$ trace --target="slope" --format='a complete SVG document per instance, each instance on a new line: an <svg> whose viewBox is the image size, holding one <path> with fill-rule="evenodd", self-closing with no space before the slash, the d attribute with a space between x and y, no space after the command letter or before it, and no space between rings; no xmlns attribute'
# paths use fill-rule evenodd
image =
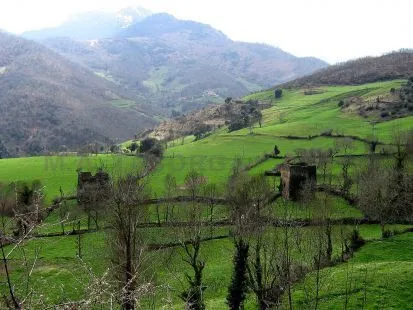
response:
<svg viewBox="0 0 413 310"><path fill-rule="evenodd" d="M275 99L273 90L249 96L267 102L273 106L263 111L264 117L262 129L257 124L251 131L246 129L229 133L224 126L203 139L193 142L191 138L170 142L164 158L151 179L153 197L163 197L165 176L169 174L175 176L179 187L184 186L186 173L194 168L207 178L208 183L214 183L223 190L235 158L239 158L245 163L256 163L277 144L282 156L295 153L300 148L316 148L325 149L339 147L342 137L335 136L336 133L367 138L374 133L381 143L380 148L389 148L393 129L397 126L403 130L413 128L412 116L394 120L385 120L374 127L370 124L371 119L340 110L337 102L357 94L366 98L389 92L389 88L399 88L405 81L396 80L355 86L333 86L320 88L318 94L306 95L304 89L284 90L283 98ZM401 249L411 249L413 239L407 235L384 241L374 241L361 250L348 265L340 265L332 269L323 271L323 287L320 292L323 298L320 302L320 308L334 309L342 307L347 288L353 283L358 284L347 290L350 297L349 305L357 305L363 293L364 273L356 273L368 266L367 308L377 308L376 298L383 298L383 304L389 307L404 308L411 305L411 294L398 292L407 292L411 287L411 254L402 253ZM27 242L25 252L32 253L37 247L41 248L40 263L33 271L33 287L41 293L47 289L47 303L58 302L63 286L68 300L78 300L84 297L83 290L89 279L77 262L75 236L63 236L34 239ZM58 195L57 182L63 184L65 192L69 193L76 188L76 168L88 166L93 171L100 156L87 158L76 157L70 158L22 158L1 161L0 174L5 176L3 182L9 181L25 170L23 164L31 168L31 178L37 178L39 172L48 192L48 198ZM202 243L201 257L207 261L203 280L206 286L205 299L208 309L227 309L225 298L231 275L231 258L233 254L233 246L230 237ZM177 295L186 288L184 274L188 272L188 267L183 263L180 249L152 251L157 273L156 282L161 289L167 284L167 291L160 289L152 302L161 309L166 295L170 299L169 303L175 308L182 308L183 304ZM82 238L84 261L96 275L103 275L107 268L109 251L102 232L84 234ZM148 243L162 244L174 239L174 231L169 227L155 227L141 230ZM335 218L342 218L350 214L358 220L361 216L360 211L350 206L343 200L337 200L334 205ZM349 233L354 226L360 229L361 236L366 239L380 238L380 225L349 225L344 231ZM111 162L116 165L116 160L124 160L123 168L140 158L129 156L104 156L105 162L109 167ZM272 159L256 166L250 173L261 173L277 165L283 159ZM42 162L52 161L59 168L59 161L64 161L64 170L52 179L55 170L42 170ZM294 300L297 304L296 308L304 308L306 302L303 288L298 285L294 290ZM365 154L368 143L355 139L350 151L352 155ZM340 236L344 232L336 225L333 241L334 256L339 254L342 246ZM87 228L86 216L81 216L73 209L73 214L66 226L66 231L71 231L73 223L82 220L82 227ZM354 178L366 158L354 156L351 173ZM54 233L61 231L58 225L44 225L41 232ZM228 235L232 228L225 226L215 229L214 234ZM246 309L256 309L253 293L249 294ZM304 227L301 236L313 236L315 232L312 227ZM331 173L336 177L342 172L338 160ZM217 206L216 210L225 210L213 215L215 219L220 219L228 209ZM332 136L308 137L318 135L333 128ZM49 223L57 222L59 216L56 212L48 219ZM15 279L24 272L16 266L13 270ZM187 210L184 204L175 206L175 216L181 210ZM387 227L393 231L407 228L399 225ZM305 256L309 258L308 263L313 262L307 251L308 247L304 244ZM303 216L302 205L297 205L298 216ZM150 220L156 221L155 207L153 207ZM16 253L11 262L19 261L20 253ZM310 285L315 282L311 274L307 278ZM13 166L14 173L3 173ZM22 173L22 177L28 178L27 173ZM279 212L275 205L274 212Z"/></svg>
<svg viewBox="0 0 413 310"><path fill-rule="evenodd" d="M413 287L412 274L413 259L412 254L413 234L409 232L383 240L375 240L369 243L364 247L346 264L323 270L321 275L322 283L319 295L319 309L337 309L341 308L354 309L378 309L412 309L413 296L409 293ZM314 274L309 274L303 282L296 286L294 293L295 308L310 309L314 307L315 299L313 294L307 294L303 292L314 292Z"/></svg>
<svg viewBox="0 0 413 310"><path fill-rule="evenodd" d="M244 99L255 99L269 103L271 107L262 111L263 115L262 127L254 123L252 130L247 128L232 132L228 132L227 126L218 127L205 138L195 141L193 135L183 139L177 139L169 143L165 158L156 172L154 178L154 190L158 195L162 195L164 177L168 174L176 176L178 183L183 184L186 173L194 168L207 177L208 181L221 184L225 182L232 168L235 159L240 159L245 163L255 163L261 161L265 153L271 153L276 144L281 152L280 156L294 156L299 149L330 149L337 148L342 152L340 145L343 137L357 137L353 141L350 153L359 155L368 153L369 145L368 141L377 139L380 143L375 151L386 153L391 151L391 144L393 136L396 130L404 131L413 130L413 116L409 116L390 120L385 118L379 122L375 117L364 117L352 112L344 111L338 106L340 100L350 98L356 93L363 93L362 97L366 99L386 93L392 88L399 88L405 81L396 80L355 86L333 86L320 88L321 92L315 95L305 95L305 89L284 90L284 96L280 99L275 99L273 90L251 95ZM264 162L265 169L260 169L260 164L255 171L260 172L270 169L280 162L274 161ZM161 129L170 127L167 123L160 125ZM205 122L202 115L199 122ZM206 110L205 114L215 110ZM159 132L156 128L154 134Z"/></svg>
<svg viewBox="0 0 413 310"><path fill-rule="evenodd" d="M331 66L327 68L318 71L313 74L300 78L282 85L283 87L292 88L326 85L357 85L379 81L398 79L407 79L413 75L413 50L404 49L397 52L390 53L379 57L366 57Z"/></svg>
<svg viewBox="0 0 413 310"><path fill-rule="evenodd" d="M0 111L1 115L0 124L0 139L11 155L24 154L37 154L50 150L71 149L90 142L110 143L113 139L130 137L139 129L145 128L154 124L152 117L146 115L134 108L119 108L113 105L123 99L134 99L125 91L119 89L116 85L97 76L85 69L68 61L61 56L36 43L4 33L0 33Z"/></svg>

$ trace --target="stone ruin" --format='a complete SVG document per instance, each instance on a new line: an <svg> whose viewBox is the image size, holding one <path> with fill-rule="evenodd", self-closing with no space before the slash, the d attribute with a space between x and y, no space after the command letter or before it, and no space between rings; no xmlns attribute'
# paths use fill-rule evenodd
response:
<svg viewBox="0 0 413 310"><path fill-rule="evenodd" d="M92 201L100 201L104 200L108 198L110 193L110 179L109 174L101 170L100 170L94 175L90 172L78 172L77 198L79 203L88 203Z"/></svg>
<svg viewBox="0 0 413 310"><path fill-rule="evenodd" d="M274 170L266 172L265 175L270 176L280 176L280 185L279 189L285 199L291 200L295 200L299 199L300 194L305 184L308 183L310 187L310 192L313 193L316 191L316 165L309 165L305 163L284 163L277 166Z"/></svg>

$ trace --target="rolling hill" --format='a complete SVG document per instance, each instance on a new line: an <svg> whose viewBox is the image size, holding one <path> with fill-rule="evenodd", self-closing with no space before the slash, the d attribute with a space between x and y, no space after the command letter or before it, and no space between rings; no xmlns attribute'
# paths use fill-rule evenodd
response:
<svg viewBox="0 0 413 310"><path fill-rule="evenodd" d="M145 128L154 124L153 118L145 113L151 113L149 108L145 108L145 112L139 111L133 97L113 83L95 75L88 70L67 60L63 57L39 44L28 40L4 33L0 33L0 138L4 155L33 154L38 154L46 151L72 149L91 142L110 143L113 139L130 137L139 129Z"/></svg>
<svg viewBox="0 0 413 310"><path fill-rule="evenodd" d="M278 48L262 44L256 44L233 41L221 32L207 25L191 21L180 20L163 13L151 15L144 19L121 29L116 35L106 39L80 40L67 33L65 38L55 37L40 41L46 46L102 76L117 83L127 89L134 92L143 100L154 106L162 108L166 116L174 110L184 112L202 107L209 103L222 102L226 96L239 97L252 92L291 80L327 66L325 62L315 58L298 58Z"/></svg>
<svg viewBox="0 0 413 310"><path fill-rule="evenodd" d="M370 120L342 112L337 105L340 98L346 98L363 89L365 98L399 87L406 81L397 80L354 86L325 86L322 93L307 96L302 89L285 90L282 98L275 98L273 90L254 94L248 98L268 101L272 106L264 110L262 128L255 124L252 135L249 129L229 132L226 127L219 128L209 136L193 142L193 137L170 142L164 156L151 177L151 195L156 198L165 196L165 180L173 175L180 190L184 188L187 173L194 169L207 179L208 184L217 184L219 196L234 168L234 160L239 160L250 168L248 175L259 175L281 163L284 159L264 158L263 154L272 152L275 143L283 156L292 157L301 149L326 151L336 147L338 153L327 169L331 184L338 186L342 183L342 155L348 151L351 155L350 175L354 181L369 159L368 142L353 138L352 143L342 145L344 136L368 139L374 131L380 143L377 148L377 159L384 164L394 160L392 155L378 154L383 150L391 151L393 130L397 125L402 131L412 129L412 117L386 121L372 127ZM356 228L368 243L349 262L321 270L324 285L320 289L320 309L334 309L343 307L345 297L349 296L351 309L360 309L360 295L365 292L367 309L376 308L378 298L382 295L385 307L405 308L411 304L411 294L397 294L394 287L400 292L410 292L412 284L409 280L412 257L404 255L400 249L412 248L412 235L402 235L380 240L381 233L379 224L358 224L366 217L357 207L340 198L326 195L330 207L328 215L336 224L332 231L333 257L338 259L343 249L342 238ZM67 300L76 302L83 299L91 279L76 255L78 247L75 236L70 234L75 224L82 229L82 261L97 276L104 275L110 266L110 253L104 228L88 230L87 214L81 207L69 205L67 219L60 226L60 209L53 212L36 231L37 235L23 244L25 252L32 256L39 248L39 264L34 267L31 284L34 292L45 292L41 298L48 306L61 302L61 290L65 290ZM129 171L141 163L141 157L112 154L87 157L38 157L0 160L0 182L6 183L18 179L40 179L50 200L59 195L59 185L67 194L76 192L76 169L82 168L94 171L103 162L109 171ZM205 226L205 236L218 238L202 242L201 256L207 263L202 279L207 287L204 297L207 309L227 309L226 298L233 268L231 261L234 252L232 224L215 227ZM293 263L302 266L312 266L317 248L316 233L326 236L318 217L321 205L285 204L281 201L269 205L269 213L281 222L288 213L289 219L301 222L295 234L290 233ZM167 284L172 293L168 304L177 309L184 308L183 302L177 295L186 288L185 275L190 270L183 260L180 248L166 248L150 251L158 288L149 301L157 308L162 308L167 291L163 289ZM178 220L187 221L190 203L175 203L172 219L165 220L167 205L150 206L143 223L153 225L139 230L150 245L165 245L176 241L176 228L167 225ZM314 273L309 272L302 281L292 285L293 301L297 308L314 308L305 306L316 298L313 288L305 295L306 283L315 285ZM23 278L25 269L17 267L21 262L20 252L15 252L10 261L14 281ZM211 216L217 222L228 217L228 206L216 205ZM268 227L268 237L272 237L278 254L283 250L277 246L285 231ZM255 296L251 291L247 297L245 309L257 309ZM204 221L210 221L209 205L199 205ZM412 226L396 225L385 225L390 231L402 231ZM100 228L110 222L106 212L101 209ZM314 226L301 227L303 222L310 220L314 217L318 220ZM349 280L358 279L353 290L348 290ZM368 278L363 272L352 273L359 268L368 269ZM24 292L26 287L16 285L17 294ZM322 169L318 169L318 182L323 182ZM341 225L340 221L349 219L355 224ZM331 135L320 135L328 129L335 129ZM358 191L356 182L351 191ZM43 303L38 309L47 308ZM362 286L366 278L368 285ZM50 166L45 170L45 162ZM386 265L376 265L380 261Z"/></svg>
<svg viewBox="0 0 413 310"><path fill-rule="evenodd" d="M283 87L290 88L330 85L358 85L367 83L397 79L407 79L413 76L413 50L404 49L397 52L393 52L379 57L367 57L358 59L327 67L307 76L302 77L290 82L284 84Z"/></svg>

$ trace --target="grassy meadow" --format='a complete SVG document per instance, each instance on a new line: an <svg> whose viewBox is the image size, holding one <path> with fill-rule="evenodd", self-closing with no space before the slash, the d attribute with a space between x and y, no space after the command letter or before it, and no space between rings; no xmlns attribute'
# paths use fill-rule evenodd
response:
<svg viewBox="0 0 413 310"><path fill-rule="evenodd" d="M244 129L230 133L224 128L196 142L192 136L169 143L163 158L150 178L151 195L156 199L164 195L164 180L167 175L174 175L179 187L183 186L187 172L195 169L211 183L217 184L219 195L224 196L228 177L236 159L247 165L260 162L247 172L252 175L258 175L272 169L284 160L271 158L261 162L264 155L272 152L275 144L279 147L281 156L293 157L298 149L323 149L336 148L339 156L344 154L341 144L343 137L323 136L312 138L330 130L336 135L356 136L365 139L376 137L381 143L377 149L392 150L391 142L394 132L413 129L413 116L375 124L373 119L342 112L338 106L339 101L356 95L368 99L387 93L392 87L399 88L403 81L396 80L356 86L323 87L321 94L305 95L303 89L284 90L282 99L275 99L273 90L251 94L245 99L257 99L271 103L272 107L263 111L264 123L251 129ZM339 234L348 234L357 227L367 243L347 262L321 270L320 297L314 298L314 273L310 273L293 287L294 309L313 309L316 299L319 309L412 309L413 269L413 233L396 234L382 241L379 224L358 225L365 215L356 207L340 197L328 196L331 207L329 218L333 220L352 219L354 223L350 225L335 225L333 232L333 254L339 255L341 247ZM46 236L64 230L66 234L77 229L87 229L87 214L74 202L68 204L68 214L62 225L58 224L62 219L57 209L34 231L37 236L29 239L10 255L12 280L17 283L16 292L22 293L26 290L25 275L28 271L22 263L24 257L38 257L32 273L30 286L48 305L83 299L86 286L111 268L108 242L110 231L103 229L79 235ZM93 156L50 156L4 159L0 159L0 183L40 180L44 188L47 205L59 194L60 187L68 195L76 194L77 170L94 171L102 167L116 177L136 170L143 163L139 157L119 155L97 155ZM201 255L207 264L204 271L206 309L228 309L225 300L231 277L234 248L232 234L233 227L225 224L203 231L205 237L221 237L201 243ZM147 261L152 263L156 293L143 303L142 308L169 309L183 309L183 303L178 296L187 286L184 273L191 271L183 260L183 251L180 246L165 249L154 249L147 252ZM270 205L270 214L276 219L287 207L291 220L311 220L317 216L317 205L308 208L291 201L286 207L276 203ZM154 226L141 229L147 245L161 245L176 241L179 233L176 228ZM148 216L145 221L152 224L165 217L166 205L148 207ZM310 236L316 233L317 227L290 228L303 238L305 247L313 245ZM355 139L347 154L359 155L368 154L368 144ZM355 179L366 161L364 156L352 158L349 174ZM212 215L213 220L224 220L228 218L228 206L217 205ZM340 183L341 163L338 156L331 172L333 185ZM188 205L181 203L175 206L175 218L185 222ZM152 80L146 83L158 89L162 71L152 73ZM250 292L244 309L257 309L254 295ZM264 236L282 235L280 228L269 227ZM403 232L410 225L392 225L387 228L396 232ZM292 248L292 255L297 259L304 255L302 249ZM212 214L205 205L201 215L207 222ZM100 226L105 227L110 209L100 220ZM116 101L112 103L127 108L131 102ZM78 257L78 243L82 244L82 258ZM380 160L391 162L392 156L383 156ZM7 288L1 283L0 292L5 293ZM125 147L132 142L127 141L120 147ZM292 139L287 136L301 137L303 139ZM318 181L323 179L318 170ZM353 185L352 193L358 190ZM271 182L279 183L275 177ZM311 264L303 258L304 264Z"/></svg>

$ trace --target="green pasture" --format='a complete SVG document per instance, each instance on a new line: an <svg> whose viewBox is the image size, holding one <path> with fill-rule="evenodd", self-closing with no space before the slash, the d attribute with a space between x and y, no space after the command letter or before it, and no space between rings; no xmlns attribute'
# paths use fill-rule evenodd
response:
<svg viewBox="0 0 413 310"><path fill-rule="evenodd" d="M97 156L47 156L20 158L4 159L0 160L0 183L8 183L18 181L28 181L39 180L44 187L45 197L47 202L51 202L53 198L60 196L60 189L61 187L65 195L70 195L75 194L77 183L77 170L88 171L94 172L99 168L103 168L115 175L136 169L141 161L136 157L113 155L99 155Z"/></svg>
<svg viewBox="0 0 413 310"><path fill-rule="evenodd" d="M338 155L343 155L342 138L331 136L312 137L332 130L334 135L346 135L369 139L376 137L383 143L377 147L377 153L383 148L392 151L391 141L394 132L413 129L413 116L374 124L374 120L342 112L337 103L357 95L369 100L389 92L390 88L399 88L403 81L389 81L356 86L321 87L319 94L305 95L303 89L284 90L282 99L275 99L273 90L252 94L245 99L259 99L271 103L272 107L263 111L263 123L261 128L244 129L229 133L225 127L197 142L192 135L169 142L164 157L150 177L151 193L154 198L163 197L165 177L169 174L177 178L178 194L185 194L185 177L192 168L204 176L208 182L217 184L220 196L224 196L228 177L236 159L247 165L260 162L247 172L253 175L261 174L281 163L283 159L268 159L262 162L265 154L272 153L276 144L282 155L293 157L298 149L339 149ZM271 217L307 220L320 218L319 210L322 203L328 204L328 217L332 219L353 219L355 224L335 226L333 230L333 254L338 257L342 248L342 236L357 228L368 243L347 262L321 271L319 297L315 298L315 274L311 273L293 287L294 309L314 309L316 301L318 309L412 309L413 269L413 233L404 233L382 241L380 225L357 225L364 216L355 206L350 206L344 199L317 192L315 203L304 206L297 202L275 203L269 207ZM23 294L28 286L25 275L30 271L24 263L24 256L32 260L37 257L30 281L34 296L41 296L47 304L83 299L84 288L93 280L111 270L109 238L111 232L106 229L85 233L79 237L70 235L45 237L44 234L68 233L78 229L87 229L87 213L75 202L68 202L66 213L55 209L35 232L43 237L29 239L9 256L13 283L17 283L16 292ZM0 160L0 183L39 180L44 185L47 205L60 194L59 188L67 195L76 194L77 170L94 172L99 168L104 168L115 177L138 169L143 160L135 156L115 155L91 156L43 156ZM147 272L154 275L156 290L152 301L157 309L168 306L174 309L183 309L183 303L178 296L187 286L184 273L191 271L182 259L184 253L180 247L172 247L167 249L148 251L146 260L151 263ZM202 242L201 256L206 262L204 277L206 287L205 296L207 309L227 309L225 298L232 273L233 239L227 238ZM148 206L146 223L166 223L166 214L175 221L186 221L188 204ZM311 237L320 232L320 227L290 228L289 234L306 239L302 248L295 246L292 250L292 258L301 264L309 266L312 258L307 256L314 250ZM146 244L160 245L185 239L185 230L168 227L141 228ZM207 226L202 232L204 237L229 236L233 227L220 226L212 228ZM145 85L153 89L161 89L166 72L161 68L153 73ZM342 157L336 157L328 172L334 185L340 184ZM355 179L367 161L367 157L353 157L349 173ZM359 155L368 153L368 144L354 139L348 154ZM212 215L214 221L228 218L228 206L216 205ZM281 228L266 227L264 237L281 237ZM207 205L200 205L202 217L207 222L210 218L210 210ZM99 222L100 228L107 227L110 210L106 210ZM256 309L254 297L250 292L245 309ZM388 225L388 230L400 232L409 227L405 225ZM383 164L391 165L394 159L391 155L379 157ZM120 100L111 104L126 108L133 103ZM2 216L7 225L6 231L12 232L12 221ZM279 182L279 178L269 178L274 188ZM82 248L82 258L77 257L79 240ZM324 182L320 169L317 176L319 183ZM287 136L301 137L307 139L292 139ZM121 144L124 149L131 141ZM356 193L357 189L354 185L351 192ZM0 286L0 292L4 292L5 286ZM93 221L90 228L95 228Z"/></svg>
<svg viewBox="0 0 413 310"><path fill-rule="evenodd" d="M413 288L413 233L406 233L383 240L376 240L369 243L365 246L347 263L322 270L320 277L320 286L318 304L318 309L413 309L413 296L411 292ZM304 309L314 309L317 300L316 295L316 273L311 273L299 284L294 289L293 298L295 308Z"/></svg>
<svg viewBox="0 0 413 310"><path fill-rule="evenodd" d="M70 300L78 300L82 298L84 288L94 277L103 275L105 271L111 268L110 261L110 250L107 239L110 232L86 233L80 237L82 252L82 259L77 258L78 248L78 236L72 236L40 238L29 241L10 256L10 263L13 270L12 277L15 282L22 284L16 287L16 292L22 292L25 288L24 276L27 271L22 262L24 255L32 260L37 254L37 262L32 272L31 285L37 295L47 291L45 302L50 304ZM338 272L322 271L330 277L339 277L324 281L331 283L329 289L323 288L322 292L323 296L332 296L331 302L335 302L331 284L335 290L342 291L343 278L346 272L347 265L356 267L371 262L384 263L388 261L389 266L396 266L395 258L399 260L411 259L411 253L402 249L410 249L413 243L411 238L404 239L406 235L398 236L394 238L402 241L392 243L393 238L384 241L379 240L380 230L379 225L361 225L359 228L362 236L373 241L360 251L349 264L340 265L331 269ZM204 274L204 282L207 287L205 294L207 309L227 309L225 298L232 271L232 259L234 248L231 237L226 239L208 241L202 242L201 257L206 263ZM182 261L183 251L179 246L168 249L151 251L146 254L146 261L151 262L147 272L154 273L157 289L154 301L157 309L161 309L165 304L164 298L168 293L174 309L181 309L183 304L178 297L179 293L187 287L185 280L185 272L191 272L187 264ZM143 230L147 243L166 243L176 240L178 236L185 237L184 232L167 228L153 228ZM302 261L312 249L310 236L316 232L315 227L299 228L296 233L306 240L300 250L293 245L293 258ZM333 239L334 255L339 255L341 247L340 236L341 232L348 233L355 227L351 226L336 226L333 232ZM301 287L299 283L294 290L294 300L298 306L303 305ZM230 230L229 226L215 229L214 235L226 235ZM249 294L246 309L256 309L253 295ZM267 230L266 235L281 234L281 228ZM396 225L393 229L402 229L407 226ZM327 309L331 304L329 300L324 300ZM368 275L374 277L375 268ZM308 275L305 281L310 281L312 275ZM369 296L369 300L374 301L374 295ZM407 273L403 278L407 277L411 273ZM208 228L205 235L209 235ZM390 286L386 285L382 290Z"/></svg>
<svg viewBox="0 0 413 310"><path fill-rule="evenodd" d="M351 135L366 138L376 136L380 141L389 142L395 130L407 130L412 128L413 117L408 117L385 122L379 122L373 128L372 124L376 120L368 118L363 118L355 114L343 113L338 106L338 101L349 98L357 95L367 99L375 98L379 95L387 94L391 88L399 88L404 81L388 81L355 86L343 86L321 87L322 93L313 95L305 95L303 89L293 90L284 90L282 99L275 99L273 90L257 93L249 96L245 99L257 99L266 101L272 103L273 107L264 111L264 124L262 128L254 128L254 132L259 133L273 135L290 135L301 136L318 135L325 131L330 129L337 134ZM242 135L250 131L245 129L238 132Z"/></svg>

